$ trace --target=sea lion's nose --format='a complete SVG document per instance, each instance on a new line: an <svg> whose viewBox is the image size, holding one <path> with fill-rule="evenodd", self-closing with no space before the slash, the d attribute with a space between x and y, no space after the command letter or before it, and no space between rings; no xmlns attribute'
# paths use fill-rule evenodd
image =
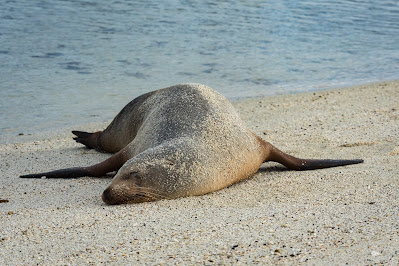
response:
<svg viewBox="0 0 399 266"><path fill-rule="evenodd" d="M112 201L111 190L112 189L108 188L103 192L102 196L102 200L107 204L112 204Z"/></svg>

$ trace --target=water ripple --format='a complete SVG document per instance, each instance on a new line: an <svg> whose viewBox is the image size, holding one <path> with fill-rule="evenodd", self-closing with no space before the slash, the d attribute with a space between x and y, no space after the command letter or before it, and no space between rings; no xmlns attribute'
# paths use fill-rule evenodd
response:
<svg viewBox="0 0 399 266"><path fill-rule="evenodd" d="M20 131L37 131L44 127L58 127L69 123L78 124L93 120L110 118L132 98L147 91L182 82L201 82L216 88L229 98L249 97L346 85L379 80L399 78L399 4L395 0L365 1L291 1L287 0L267 1L205 1L177 0L165 1L143 0L134 1L122 0L117 1L95 0L75 1L51 0L35 1L4 1L0 10L0 134L14 134Z"/></svg>

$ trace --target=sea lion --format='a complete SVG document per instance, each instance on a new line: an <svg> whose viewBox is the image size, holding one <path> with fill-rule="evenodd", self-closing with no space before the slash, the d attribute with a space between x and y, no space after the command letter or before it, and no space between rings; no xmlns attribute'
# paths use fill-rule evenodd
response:
<svg viewBox="0 0 399 266"><path fill-rule="evenodd" d="M100 163L87 167L68 168L44 173L23 175L22 178L38 178L44 176L51 178L72 178L86 176L102 176L109 172L118 171L109 186L102 194L103 201L108 204L133 203L199 195L219 190L253 175L265 161L275 161L293 170L308 170L360 163L364 160L317 160L296 158L279 150L250 131L245 125L229 101L220 94L207 86L199 84L182 84L147 93L133 100L125 106L104 131L92 133L73 131L76 141L88 147L114 153L112 157Z"/></svg>

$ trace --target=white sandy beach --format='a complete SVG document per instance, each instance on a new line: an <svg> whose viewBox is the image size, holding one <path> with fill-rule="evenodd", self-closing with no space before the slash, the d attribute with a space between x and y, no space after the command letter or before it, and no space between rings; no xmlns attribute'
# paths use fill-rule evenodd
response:
<svg viewBox="0 0 399 266"><path fill-rule="evenodd" d="M72 140L71 128L60 134L23 135L12 139L14 143L0 145L0 201L0 262L7 265L115 264L236 264L346 264L366 265L382 263L390 265L399 265L399 80L325 91L242 100L234 103L242 118L253 131L283 151L299 157L348 159L361 158L366 161L362 164L313 171L295 172L273 163L266 163L252 178L217 192L201 196L131 205L109 206L102 203L101 194L111 181L111 176L103 178L55 179L20 179L18 175L68 167L91 165L109 157L109 154L86 149ZM72 129L92 131L103 129L110 121L100 124L83 125Z"/></svg>

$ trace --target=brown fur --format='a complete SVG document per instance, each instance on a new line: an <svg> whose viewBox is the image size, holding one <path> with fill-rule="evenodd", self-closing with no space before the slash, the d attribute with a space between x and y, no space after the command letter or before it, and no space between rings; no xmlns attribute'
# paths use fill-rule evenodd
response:
<svg viewBox="0 0 399 266"><path fill-rule="evenodd" d="M85 176L100 176L113 171L118 171L111 184L104 192L102 196L103 201L110 204L132 203L199 195L218 190L252 176L259 168L263 162L270 161L278 162L294 170L308 170L359 163L363 160L310 160L300 159L284 153L251 132L241 120L231 104L220 94L208 87L198 84L182 84L145 94L135 99L125 106L105 130L93 133L74 131L76 141L92 148L114 153L112 157L94 166L56 170L51 172L20 176L27 178L35 178L43 176L51 178L63 178Z"/></svg>

